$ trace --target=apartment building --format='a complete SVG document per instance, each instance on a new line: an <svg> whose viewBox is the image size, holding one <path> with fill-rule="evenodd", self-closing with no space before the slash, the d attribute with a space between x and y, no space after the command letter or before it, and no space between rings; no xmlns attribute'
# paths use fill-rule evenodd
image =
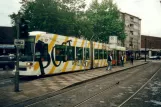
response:
<svg viewBox="0 0 161 107"><path fill-rule="evenodd" d="M138 17L134 16L130 14L121 12L121 17L124 21L125 23L125 27L124 29L127 36L124 42L124 47L126 47L126 50L133 51L140 51L141 45L141 19Z"/></svg>

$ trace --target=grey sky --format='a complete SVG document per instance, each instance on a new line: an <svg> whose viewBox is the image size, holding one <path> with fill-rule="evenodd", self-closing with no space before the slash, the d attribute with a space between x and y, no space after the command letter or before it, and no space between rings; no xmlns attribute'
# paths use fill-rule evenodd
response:
<svg viewBox="0 0 161 107"><path fill-rule="evenodd" d="M21 0L1 0L0 5L0 26L11 26L11 21L9 17L8 16L8 15L14 13L12 12L17 12L20 8L20 6L19 1Z"/></svg>
<svg viewBox="0 0 161 107"><path fill-rule="evenodd" d="M114 0L118 5L119 9L123 12L125 12L130 14L135 15L141 18L142 20L141 33L146 35L159 36L161 37L161 7L160 0ZM0 26L11 26L11 21L8 15L14 12L17 12L20 8L19 0L1 0L0 7ZM90 3L93 0L85 0L88 2L86 3Z"/></svg>

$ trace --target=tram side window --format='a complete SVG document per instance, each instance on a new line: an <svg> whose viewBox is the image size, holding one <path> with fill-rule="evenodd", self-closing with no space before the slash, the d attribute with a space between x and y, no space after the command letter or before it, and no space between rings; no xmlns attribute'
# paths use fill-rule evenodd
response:
<svg viewBox="0 0 161 107"><path fill-rule="evenodd" d="M108 55L106 50L104 50L104 59L107 59L107 55Z"/></svg>
<svg viewBox="0 0 161 107"><path fill-rule="evenodd" d="M48 44L44 44L44 52L43 50L44 54L43 53L44 56L44 61L47 61L48 59Z"/></svg>
<svg viewBox="0 0 161 107"><path fill-rule="evenodd" d="M103 59L103 53L104 55L103 51L104 50L99 50L99 59Z"/></svg>
<svg viewBox="0 0 161 107"><path fill-rule="evenodd" d="M86 57L85 60L89 60L90 59L89 56L90 52L89 54L89 48L84 48L84 53L86 53L85 56Z"/></svg>
<svg viewBox="0 0 161 107"><path fill-rule="evenodd" d="M56 58L55 56L56 61L64 61L65 56L66 54L65 49L66 51L66 47L63 45L55 45L55 52Z"/></svg>
<svg viewBox="0 0 161 107"><path fill-rule="evenodd" d="M36 43L35 52L36 60L35 58L36 61L39 60L39 59L41 55L41 59L42 57L44 61L47 61L48 57L48 44L43 43L45 42L39 41L40 42Z"/></svg>
<svg viewBox="0 0 161 107"><path fill-rule="evenodd" d="M71 46L67 46L67 57L68 55L67 60L74 60L75 58L75 47Z"/></svg>
<svg viewBox="0 0 161 107"><path fill-rule="evenodd" d="M76 47L76 59L79 60L83 60L83 48L80 47Z"/></svg>
<svg viewBox="0 0 161 107"><path fill-rule="evenodd" d="M95 59L98 59L98 49L95 49L94 51L94 55Z"/></svg>

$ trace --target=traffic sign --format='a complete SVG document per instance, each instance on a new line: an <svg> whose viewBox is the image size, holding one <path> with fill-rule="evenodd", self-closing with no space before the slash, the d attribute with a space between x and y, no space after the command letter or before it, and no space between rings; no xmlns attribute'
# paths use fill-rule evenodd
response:
<svg viewBox="0 0 161 107"><path fill-rule="evenodd" d="M117 42L117 36L109 36L109 43L112 44L117 44L118 40Z"/></svg>
<svg viewBox="0 0 161 107"><path fill-rule="evenodd" d="M24 49L25 41L21 39L15 39L14 41L14 45L18 48L20 49Z"/></svg>

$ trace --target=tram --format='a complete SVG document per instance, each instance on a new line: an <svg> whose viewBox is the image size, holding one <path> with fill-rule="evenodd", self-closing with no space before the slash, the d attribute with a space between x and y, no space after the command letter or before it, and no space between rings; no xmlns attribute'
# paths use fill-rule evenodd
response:
<svg viewBox="0 0 161 107"><path fill-rule="evenodd" d="M19 74L23 76L33 76L48 75L61 73L66 72L72 72L81 70L90 69L107 66L107 57L108 53L112 51L109 47L109 45L104 43L94 42L82 39L78 39L78 38L60 35L56 34L39 33L37 34L32 34L26 39L25 40L25 49L21 50L20 60L19 67Z"/></svg>

